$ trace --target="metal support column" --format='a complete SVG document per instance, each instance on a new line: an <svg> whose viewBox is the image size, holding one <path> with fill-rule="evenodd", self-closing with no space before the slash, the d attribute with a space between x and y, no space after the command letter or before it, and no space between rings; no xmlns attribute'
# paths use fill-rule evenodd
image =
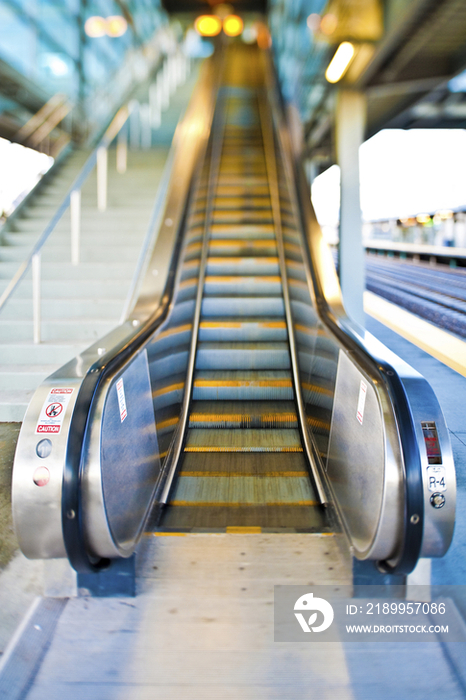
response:
<svg viewBox="0 0 466 700"><path fill-rule="evenodd" d="M362 221L360 203L359 164L359 148L364 139L366 115L366 98L361 92L341 89L338 96L336 108L336 140L337 160L341 170L340 242L339 247L339 273L344 304L349 316L364 326L363 294L365 287L365 268L364 251L362 243Z"/></svg>

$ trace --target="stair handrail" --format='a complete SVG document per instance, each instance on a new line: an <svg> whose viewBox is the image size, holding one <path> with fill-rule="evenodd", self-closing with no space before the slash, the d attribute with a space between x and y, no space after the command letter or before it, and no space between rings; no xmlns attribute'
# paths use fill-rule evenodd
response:
<svg viewBox="0 0 466 700"><path fill-rule="evenodd" d="M73 105L68 99L66 95L61 93L56 93L49 101L44 104L38 112L21 127L13 137L13 141L23 144L36 149L48 139L50 135L73 109ZM59 135L52 150L48 145L48 155L56 156L71 139L70 135L59 128Z"/></svg>
<svg viewBox="0 0 466 700"><path fill-rule="evenodd" d="M0 313L30 268L32 268L33 338L34 345L41 342L40 286L41 276L41 251L63 215L70 208L71 228L71 265L78 266L80 259L81 199L81 189L95 166L97 169L97 210L103 212L107 210L108 160L108 148L117 137L116 156L116 169L119 174L125 174L127 167L128 137L128 129L124 128L135 105L135 100L130 100L119 109L98 143L87 160L46 227L0 297ZM154 91L149 91L150 106L160 122L162 110L168 107L170 96L180 81L180 56L189 64L189 59L179 52L167 57L158 73ZM57 95L42 109L42 117L57 108L62 109L61 95ZM30 133L25 124L23 139ZM169 175L165 169L163 178L168 180ZM138 261L138 274L142 262Z"/></svg>
<svg viewBox="0 0 466 700"><path fill-rule="evenodd" d="M71 219L71 265L78 265L80 256L81 190L87 179L95 167L97 167L97 206L99 211L105 211L107 207L107 187L108 149L114 139L118 136L116 160L117 171L122 174L126 171L127 159L127 133L124 127L130 115L131 110L129 105L124 105L118 111L99 142L90 155L49 222L27 256L24 260L0 297L0 313L28 271L32 266L33 308L33 337L35 345L41 342L40 299L41 255L42 250L47 241L66 211L70 207Z"/></svg>

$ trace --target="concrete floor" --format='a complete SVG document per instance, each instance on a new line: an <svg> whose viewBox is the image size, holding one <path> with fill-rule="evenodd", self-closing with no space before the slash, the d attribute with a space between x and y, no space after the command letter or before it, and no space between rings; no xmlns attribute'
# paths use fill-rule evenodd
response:
<svg viewBox="0 0 466 700"><path fill-rule="evenodd" d="M18 547L14 533L11 511L11 479L12 465L21 423L0 423L0 572L8 564Z"/></svg>

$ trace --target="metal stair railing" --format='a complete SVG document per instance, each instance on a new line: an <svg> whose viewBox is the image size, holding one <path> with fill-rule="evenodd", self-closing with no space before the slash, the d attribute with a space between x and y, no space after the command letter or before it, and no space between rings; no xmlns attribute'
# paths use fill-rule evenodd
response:
<svg viewBox="0 0 466 700"><path fill-rule="evenodd" d="M124 133L124 138L118 138L117 151L117 164L119 172L125 172L126 168L127 141L125 131L122 131L130 113L128 106L124 106L119 110L97 146L91 154L52 218L33 247L33 249L22 263L0 298L0 313L26 274L30 267L32 268L33 339L35 344L41 343L41 258L42 250L47 241L66 211L70 208L71 222L71 263L75 266L79 264L80 256L81 202L81 190L92 171L97 167L97 202L99 211L105 211L107 207L107 155L108 149L115 137Z"/></svg>
<svg viewBox="0 0 466 700"><path fill-rule="evenodd" d="M116 137L116 168L118 173L125 174L127 167L128 133L131 129L124 128L133 110L138 104L133 100L120 108L99 142L89 157L50 221L0 297L0 313L31 267L32 273L33 337L34 344L41 343L41 254L44 246L67 210L70 209L71 263L74 267L80 263L81 214L81 189L95 167L97 171L97 211L104 212L107 208L108 176L108 149ZM157 76L157 80L149 90L150 109L156 113L156 117L160 122L160 111L167 107L171 94L186 75L188 68L180 69L180 59L189 65L189 59L178 53L165 60Z"/></svg>

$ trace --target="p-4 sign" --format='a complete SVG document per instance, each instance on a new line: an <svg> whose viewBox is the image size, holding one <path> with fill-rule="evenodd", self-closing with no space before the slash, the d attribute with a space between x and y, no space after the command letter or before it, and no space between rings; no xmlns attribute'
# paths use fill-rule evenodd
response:
<svg viewBox="0 0 466 700"><path fill-rule="evenodd" d="M68 403L74 390L73 388L57 387L53 387L50 391L42 407L39 417L36 429L36 434L59 434L60 432Z"/></svg>

